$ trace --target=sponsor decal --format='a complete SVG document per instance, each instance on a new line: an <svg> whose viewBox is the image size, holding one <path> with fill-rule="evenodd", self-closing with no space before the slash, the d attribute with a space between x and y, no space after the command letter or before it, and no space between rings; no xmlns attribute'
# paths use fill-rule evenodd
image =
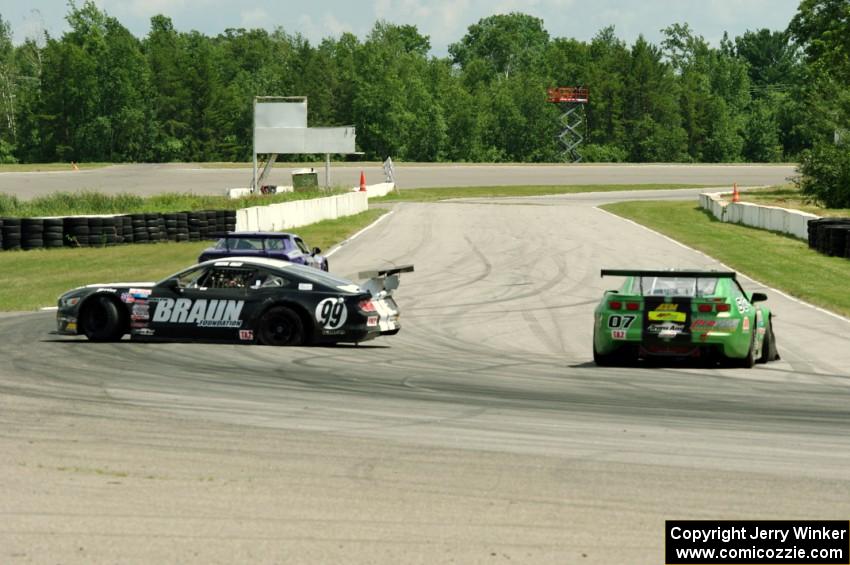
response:
<svg viewBox="0 0 850 565"><path fill-rule="evenodd" d="M155 330L148 328L139 328L133 331L137 335L148 336L152 336L155 334Z"/></svg>
<svg viewBox="0 0 850 565"><path fill-rule="evenodd" d="M648 332L656 334L661 338L674 337L682 332L684 328L683 324L672 323L665 323L663 324L653 324L648 327Z"/></svg>
<svg viewBox="0 0 850 565"><path fill-rule="evenodd" d="M124 292L126 293L121 293L120 298L122 302L130 304L135 302L135 298L130 295L131 294Z"/></svg>
<svg viewBox="0 0 850 565"><path fill-rule="evenodd" d="M77 323L72 321L68 321L66 325L65 330L68 331L77 331Z"/></svg>
<svg viewBox="0 0 850 565"><path fill-rule="evenodd" d="M700 319L694 319L691 325L691 330L693 331L708 330L716 327L717 322L716 320Z"/></svg>
<svg viewBox="0 0 850 565"><path fill-rule="evenodd" d="M750 322L749 317L744 317L742 323L742 331L745 332L749 332L750 330Z"/></svg>
<svg viewBox="0 0 850 565"><path fill-rule="evenodd" d="M245 341L249 341L254 339L254 337L253 330L249 330L241 329L239 331L239 339Z"/></svg>
<svg viewBox="0 0 850 565"><path fill-rule="evenodd" d="M117 291L117 289L113 288L98 288L96 292L112 293L116 293Z"/></svg>
<svg viewBox="0 0 850 565"><path fill-rule="evenodd" d="M370 316L367 319L367 323L365 324L369 327L376 326L378 325L378 316Z"/></svg>
<svg viewBox="0 0 850 565"><path fill-rule="evenodd" d="M240 328L243 322L240 317L244 304L244 300L233 300L199 299L194 301L186 298L173 299L169 298L158 299L153 315L153 322L166 323L193 324L199 327L222 328Z"/></svg>
<svg viewBox="0 0 850 565"><path fill-rule="evenodd" d="M131 320L149 320L149 305L147 301L138 301L133 304L131 312Z"/></svg>
<svg viewBox="0 0 850 565"><path fill-rule="evenodd" d="M131 288L128 292L129 295L134 298L146 298L150 296L153 290L149 289L141 289Z"/></svg>
<svg viewBox="0 0 850 565"><path fill-rule="evenodd" d="M629 328L637 317L634 315L610 315L608 319L608 327L613 329L614 328Z"/></svg>
<svg viewBox="0 0 850 565"><path fill-rule="evenodd" d="M657 311L677 311L678 309L678 304L676 303L661 303L663 304L659 304L656 308Z"/></svg>
<svg viewBox="0 0 850 565"><path fill-rule="evenodd" d="M626 331L621 329L616 329L611 331L611 335L612 339L619 340L627 339L626 338Z"/></svg>
<svg viewBox="0 0 850 565"><path fill-rule="evenodd" d="M743 314L750 310L750 306L748 302L744 297L738 297L735 299L738 311Z"/></svg>
<svg viewBox="0 0 850 565"><path fill-rule="evenodd" d="M695 319L691 325L691 331L699 334L700 339L705 340L708 336L733 332L738 328L739 323L739 319Z"/></svg>
<svg viewBox="0 0 850 565"><path fill-rule="evenodd" d="M717 320L717 325L714 329L720 331L724 331L733 332L738 329L738 318L726 318L722 320Z"/></svg>
<svg viewBox="0 0 850 565"><path fill-rule="evenodd" d="M686 322L686 313L673 311L663 311L653 310L648 313L648 319L651 321L661 321Z"/></svg>
<svg viewBox="0 0 850 565"><path fill-rule="evenodd" d="M299 283L298 286L298 290L306 291L310 291L313 290L313 285L310 283Z"/></svg>
<svg viewBox="0 0 850 565"><path fill-rule="evenodd" d="M130 327L133 329L143 328L147 328L150 322L146 321L131 321Z"/></svg>
<svg viewBox="0 0 850 565"><path fill-rule="evenodd" d="M347 309L341 296L336 298L326 298L319 302L315 310L315 318L322 328L326 330L335 330L341 328L347 319Z"/></svg>

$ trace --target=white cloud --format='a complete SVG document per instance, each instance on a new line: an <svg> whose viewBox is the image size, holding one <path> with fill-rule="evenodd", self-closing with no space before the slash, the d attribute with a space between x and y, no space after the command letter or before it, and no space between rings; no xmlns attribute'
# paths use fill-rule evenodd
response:
<svg viewBox="0 0 850 565"><path fill-rule="evenodd" d="M256 7L241 11L241 27L250 29L255 28L268 28L270 21L269 15L263 7Z"/></svg>
<svg viewBox="0 0 850 565"><path fill-rule="evenodd" d="M334 13L325 12L323 19L323 24L326 31L326 35L331 35L338 38L343 32L354 32L354 27L348 22L339 20Z"/></svg>

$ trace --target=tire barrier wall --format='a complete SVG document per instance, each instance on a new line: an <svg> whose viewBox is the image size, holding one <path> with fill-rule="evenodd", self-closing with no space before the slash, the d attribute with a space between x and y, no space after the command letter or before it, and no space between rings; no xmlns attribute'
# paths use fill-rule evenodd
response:
<svg viewBox="0 0 850 565"><path fill-rule="evenodd" d="M808 236L808 241L809 247L827 255L841 257L850 258L850 218L820 218L822 219L810 220L808 227L809 231Z"/></svg>
<svg viewBox="0 0 850 565"><path fill-rule="evenodd" d="M784 233L808 242L809 247L827 255L850 258L850 218L822 218L816 215L795 210L769 206L760 206L755 204L727 202L722 200L722 195L727 193L702 193L700 197L700 206L721 221L746 225L752 227Z"/></svg>
<svg viewBox="0 0 850 565"><path fill-rule="evenodd" d="M241 231L275 231L294 228L324 220L333 219L360 213L368 209L368 196L366 192L353 192L345 194L309 200L301 200L248 208L238 210L236 217L236 230Z"/></svg>
<svg viewBox="0 0 850 565"><path fill-rule="evenodd" d="M81 216L38 218L0 218L0 247L4 250L55 248L64 247L98 247L134 243L149 243L169 241L199 241L209 239L217 239L236 229L236 210L205 210L174 213L143 213L109 216Z"/></svg>

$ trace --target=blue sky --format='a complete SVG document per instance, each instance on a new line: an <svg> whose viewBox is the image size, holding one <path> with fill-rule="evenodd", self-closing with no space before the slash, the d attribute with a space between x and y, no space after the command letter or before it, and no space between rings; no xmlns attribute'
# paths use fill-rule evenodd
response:
<svg viewBox="0 0 850 565"><path fill-rule="evenodd" d="M542 18L550 35L588 40L602 27L614 24L618 36L630 43L641 34L656 43L660 37L660 29L674 22L688 22L693 30L716 45L726 30L734 37L749 29L784 29L796 11L799 0L645 0L639 1L587 0L374 0L363 2L332 0L289 1L256 0L96 0L96 4L118 19L137 36L147 35L150 16L160 13L170 16L178 30L196 30L212 36L230 27L262 27L270 30L280 26L290 33L299 31L313 42L348 31L363 38L378 18L395 23L416 25L421 33L430 36L433 55L446 55L448 44L461 38L468 26L489 15L519 11ZM53 36L60 36L67 27L64 19L68 4L63 0L0 0L0 16L11 23L16 43L44 26Z"/></svg>

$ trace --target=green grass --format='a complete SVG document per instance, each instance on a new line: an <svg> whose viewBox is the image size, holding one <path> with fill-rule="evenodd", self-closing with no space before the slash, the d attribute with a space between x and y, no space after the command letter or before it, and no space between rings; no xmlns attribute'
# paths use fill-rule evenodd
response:
<svg viewBox="0 0 850 565"><path fill-rule="evenodd" d="M0 173L7 172L45 172L68 171L73 171L73 166L69 163L39 163L23 164L17 163L15 164L0 164ZM101 168L112 165L112 163L96 162L90 163L77 163L78 169L92 169Z"/></svg>
<svg viewBox="0 0 850 565"><path fill-rule="evenodd" d="M66 216L92 214L111 214L150 213L159 212L163 213L198 210L232 210L254 206L259 206L288 201L318 198L342 193L338 190L326 191L317 190L282 193L271 195L251 195L236 199L231 199L225 196L201 195L190 193L167 193L146 197L130 194L111 195L96 191L60 192L28 200L22 200L13 195L0 193L0 217Z"/></svg>
<svg viewBox="0 0 850 565"><path fill-rule="evenodd" d="M603 205L603 209L637 222L712 256L740 272L806 301L846 316L850 314L850 296L846 281L850 280L850 259L829 257L810 250L804 241L778 233L720 222L691 202L632 201Z"/></svg>
<svg viewBox="0 0 850 565"><path fill-rule="evenodd" d="M0 252L0 311L15 311L30 310L45 306L54 306L58 296L69 289L87 284L160 280L194 263L202 250L214 242L195 242L126 245L104 248L70 248L43 250ZM375 220L388 211L379 209L372 209L357 215L321 222L293 230L301 236L310 247L317 246L326 250Z"/></svg>
<svg viewBox="0 0 850 565"><path fill-rule="evenodd" d="M430 202L450 199L467 198L515 197L580 193L587 192L603 192L633 190L651 190L697 188L702 188L709 185L693 184L645 184L629 185L615 184L613 185L528 185L506 186L458 187L449 187L410 189L400 190L379 198L371 199L372 202L390 202L407 201Z"/></svg>

